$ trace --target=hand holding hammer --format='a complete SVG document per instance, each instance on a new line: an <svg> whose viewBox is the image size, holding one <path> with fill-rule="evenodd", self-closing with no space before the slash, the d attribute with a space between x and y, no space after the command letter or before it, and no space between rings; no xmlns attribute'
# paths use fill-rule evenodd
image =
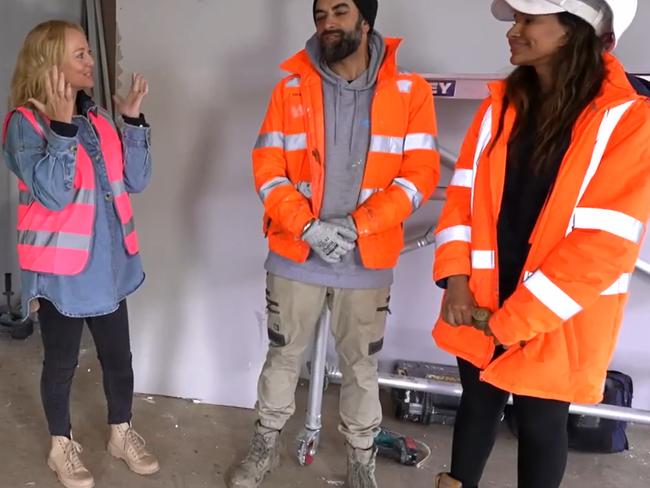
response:
<svg viewBox="0 0 650 488"><path fill-rule="evenodd" d="M489 321L492 314L490 310L486 308L480 307L474 307L471 312L472 322L471 326L482 332L486 335L494 338L496 345L501 345L494 335L492 333L489 327Z"/></svg>

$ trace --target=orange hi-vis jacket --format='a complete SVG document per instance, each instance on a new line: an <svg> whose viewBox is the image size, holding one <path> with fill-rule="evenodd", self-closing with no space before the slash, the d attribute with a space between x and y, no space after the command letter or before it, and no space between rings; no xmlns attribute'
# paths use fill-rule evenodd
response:
<svg viewBox="0 0 650 488"><path fill-rule="evenodd" d="M386 38L386 55L379 72L371 113L371 139L357 208L352 214L359 235L358 245L363 265L370 269L390 268L395 265L403 245L403 221L426 200L437 186L439 175L439 160L436 123L432 91L426 81L418 75L398 72L396 55L400 40ZM305 262L309 253L309 246L301 238L302 230L310 220L318 217L323 199L326 159L322 80L305 51L301 51L280 66L291 74L276 86L253 153L255 187L265 207L264 228L271 251L297 262Z"/></svg>
<svg viewBox="0 0 650 488"><path fill-rule="evenodd" d="M555 183L530 238L531 247L520 284L511 297L499 308L497 248L497 220L501 205L506 167L507 145L517 115L512 107L507 108L503 132L491 151L492 135L496 134L506 82L491 83L489 97L482 105L464 142L437 231L434 279L439 280L455 275L468 275L471 289L479 305L494 311L489 324L495 337L509 349L494 361L495 340L468 326L453 327L440 318L432 333L439 347L482 368L482 380L514 394L581 403L601 402L606 372L614 351L630 283L650 211L650 102L633 91L619 62L613 55L605 54L607 75L601 92L576 121L569 148L563 160Z"/></svg>
<svg viewBox="0 0 650 488"><path fill-rule="evenodd" d="M73 183L75 191L73 201L59 212L46 208L34 199L28 187L22 180L18 180L19 202L17 213L17 223L18 237L17 250L19 265L22 270L66 276L79 274L84 270L90 258L95 218L95 172L91 158L82 145L78 144L76 148L76 165ZM107 174L114 193L113 202L121 224L125 249L131 256L139 252L138 240L134 222L132 204L124 182L124 167L122 144L109 116L100 110L97 114L89 112L88 116L98 136L106 166ZM30 109L19 107L7 115L3 129L3 140L5 139L9 122L14 113L19 112L27 119L40 136L45 137L45 133L41 125L42 115L38 116Z"/></svg>

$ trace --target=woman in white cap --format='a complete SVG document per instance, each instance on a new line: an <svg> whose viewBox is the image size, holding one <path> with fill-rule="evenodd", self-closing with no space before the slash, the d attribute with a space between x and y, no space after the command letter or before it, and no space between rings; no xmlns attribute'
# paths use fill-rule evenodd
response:
<svg viewBox="0 0 650 488"><path fill-rule="evenodd" d="M650 103L633 89L620 62L610 53L636 14L637 0L493 0L492 11L498 19L514 22L507 35L511 50L511 61L517 68L506 80L492 84L462 147L436 234L435 281L446 290L439 320L433 334L438 346L457 356L464 391L454 430L451 472L437 476L438 488L477 487L494 443L501 415L511 393L519 432L518 488L559 488L567 465L567 417L570 403L599 403L602 397L606 371L614 351L630 280L650 212Z"/></svg>

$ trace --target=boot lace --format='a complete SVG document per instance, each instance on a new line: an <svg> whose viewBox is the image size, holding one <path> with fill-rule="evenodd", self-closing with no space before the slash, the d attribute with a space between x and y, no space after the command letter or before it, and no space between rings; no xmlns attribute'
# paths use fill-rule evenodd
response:
<svg viewBox="0 0 650 488"><path fill-rule="evenodd" d="M271 448L271 444L264 434L256 432L253 437L250 449L243 463L254 463L259 468L265 463L270 456Z"/></svg>
<svg viewBox="0 0 650 488"><path fill-rule="evenodd" d="M142 436L137 433L132 427L129 427L124 434L125 438L125 442L126 446L130 447L130 450L137 461L144 457L148 455L148 453L145 447L146 443Z"/></svg>
<svg viewBox="0 0 650 488"><path fill-rule="evenodd" d="M80 471L85 470L85 468L79 456L79 455L83 450L80 444L74 440L70 440L70 442L66 446L64 450L66 466L71 473Z"/></svg>
<svg viewBox="0 0 650 488"><path fill-rule="evenodd" d="M375 460L374 457L367 463L363 463L356 459L351 460L349 479L349 481L351 488L377 488L376 480L374 476L375 468Z"/></svg>

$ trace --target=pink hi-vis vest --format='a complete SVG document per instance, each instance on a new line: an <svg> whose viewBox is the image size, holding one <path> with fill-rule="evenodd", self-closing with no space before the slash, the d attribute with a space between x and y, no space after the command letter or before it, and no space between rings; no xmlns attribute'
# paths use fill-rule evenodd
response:
<svg viewBox="0 0 650 488"><path fill-rule="evenodd" d="M75 192L72 202L60 211L54 211L46 208L36 201L24 181L18 180L19 199L17 224L18 236L18 256L20 268L29 271L62 275L76 275L83 271L89 259L94 227L96 192L94 168L90 156L80 143L76 150L76 165L73 185ZM89 112L88 117L98 134L109 181L111 186L113 203L121 224L126 251L132 256L139 250L134 223L132 205L123 180L124 166L121 142L115 129L110 121L102 115ZM26 108L20 107L6 116L3 131L3 140L6 140L9 121L17 110L32 124L35 131L45 139L45 133L34 113Z"/></svg>

